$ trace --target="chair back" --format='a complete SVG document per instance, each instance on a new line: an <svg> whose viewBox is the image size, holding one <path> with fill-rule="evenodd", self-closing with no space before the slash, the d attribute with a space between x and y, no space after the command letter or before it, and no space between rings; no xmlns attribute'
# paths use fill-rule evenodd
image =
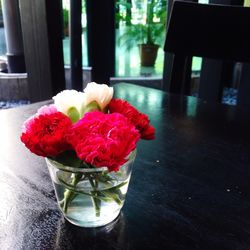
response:
<svg viewBox="0 0 250 250"><path fill-rule="evenodd" d="M250 31L249 27L250 21L250 8L239 6L222 5L212 4L202 4L184 1L174 1L167 29L164 51L174 54L172 66L171 76L169 80L169 84L168 91L178 93L189 94L191 76L187 75L191 73L191 63L190 56L197 56L207 58L233 61L238 62L250 62ZM219 75L218 71L221 65L216 62L214 64L215 74ZM212 91L211 86L207 86L203 92L208 93ZM216 87L221 89L221 86ZM217 90L217 93L222 92ZM207 72L210 74L213 72Z"/></svg>

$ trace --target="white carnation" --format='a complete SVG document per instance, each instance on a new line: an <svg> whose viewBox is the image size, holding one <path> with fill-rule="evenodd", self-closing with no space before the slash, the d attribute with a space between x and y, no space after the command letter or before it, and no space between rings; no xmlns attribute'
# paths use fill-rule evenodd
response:
<svg viewBox="0 0 250 250"><path fill-rule="evenodd" d="M68 115L68 111L72 108L74 108L78 111L80 116L82 115L82 112L85 105L85 95L83 92L79 92L75 90L64 90L53 97L54 103L58 111L59 111L67 115Z"/></svg>
<svg viewBox="0 0 250 250"><path fill-rule="evenodd" d="M108 105L111 100L113 96L113 87L109 87L108 85L104 84L98 84L94 82L90 82L92 83L88 83L85 89L84 89L86 101L86 105L94 101L96 101L102 110Z"/></svg>

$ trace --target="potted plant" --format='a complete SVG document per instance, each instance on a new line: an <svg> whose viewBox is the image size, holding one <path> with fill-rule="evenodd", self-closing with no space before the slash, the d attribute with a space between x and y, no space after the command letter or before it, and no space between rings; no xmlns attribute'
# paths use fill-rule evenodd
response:
<svg viewBox="0 0 250 250"><path fill-rule="evenodd" d="M130 49L135 46L139 46L140 56L142 66L154 66L157 56L159 46L163 44L163 39L165 30L166 18L166 0L147 0L147 7L146 18L145 23L133 24L130 26L126 27L125 32L119 37L119 41L127 48L125 49Z"/></svg>

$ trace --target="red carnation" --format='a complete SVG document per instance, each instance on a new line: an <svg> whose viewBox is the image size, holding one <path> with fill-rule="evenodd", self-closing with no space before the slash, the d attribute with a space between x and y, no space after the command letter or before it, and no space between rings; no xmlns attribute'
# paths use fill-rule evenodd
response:
<svg viewBox="0 0 250 250"><path fill-rule="evenodd" d="M21 136L21 140L30 151L40 156L48 157L49 156L56 156L60 153L64 152L66 150L70 149L70 145L65 141L65 135L69 129L73 124L67 116L60 112L52 112L47 114L39 114L29 119L24 123L23 132Z"/></svg>
<svg viewBox="0 0 250 250"><path fill-rule="evenodd" d="M110 103L109 104L109 109L110 113L119 113L123 115L129 119L131 123L135 125L136 129L138 129L140 133L142 139L144 139L151 140L155 138L155 129L150 125L150 121L147 115L141 113L130 104L128 102L121 99L112 99Z"/></svg>
<svg viewBox="0 0 250 250"><path fill-rule="evenodd" d="M84 117L75 124L74 124L68 137L68 139L80 159L88 163L97 167L101 167L105 166L108 167L109 171L118 171L120 166L127 161L126 157L136 148L136 143L139 139L140 135L133 125L129 122L127 118L119 114L106 114L97 111L86 113Z"/></svg>

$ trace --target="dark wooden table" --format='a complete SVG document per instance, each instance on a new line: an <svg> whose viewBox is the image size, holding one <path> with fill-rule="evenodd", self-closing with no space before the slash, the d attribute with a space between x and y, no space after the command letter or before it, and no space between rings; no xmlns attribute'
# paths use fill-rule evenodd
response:
<svg viewBox="0 0 250 250"><path fill-rule="evenodd" d="M125 205L117 221L105 227L93 229L85 229L74 226L65 221L58 209L52 185L44 159L31 154L20 142L19 138L23 121L33 114L42 103L34 104L13 109L0 111L0 155L1 159L0 178L0 250L37 249L99 249L103 250L130 249L220 249L250 249L250 110L239 110L234 107L204 103L192 97L182 97L147 88L125 84L121 84L115 87L116 96L126 99L143 112L147 113L156 129L156 141L141 141L138 146L138 152Z"/></svg>

